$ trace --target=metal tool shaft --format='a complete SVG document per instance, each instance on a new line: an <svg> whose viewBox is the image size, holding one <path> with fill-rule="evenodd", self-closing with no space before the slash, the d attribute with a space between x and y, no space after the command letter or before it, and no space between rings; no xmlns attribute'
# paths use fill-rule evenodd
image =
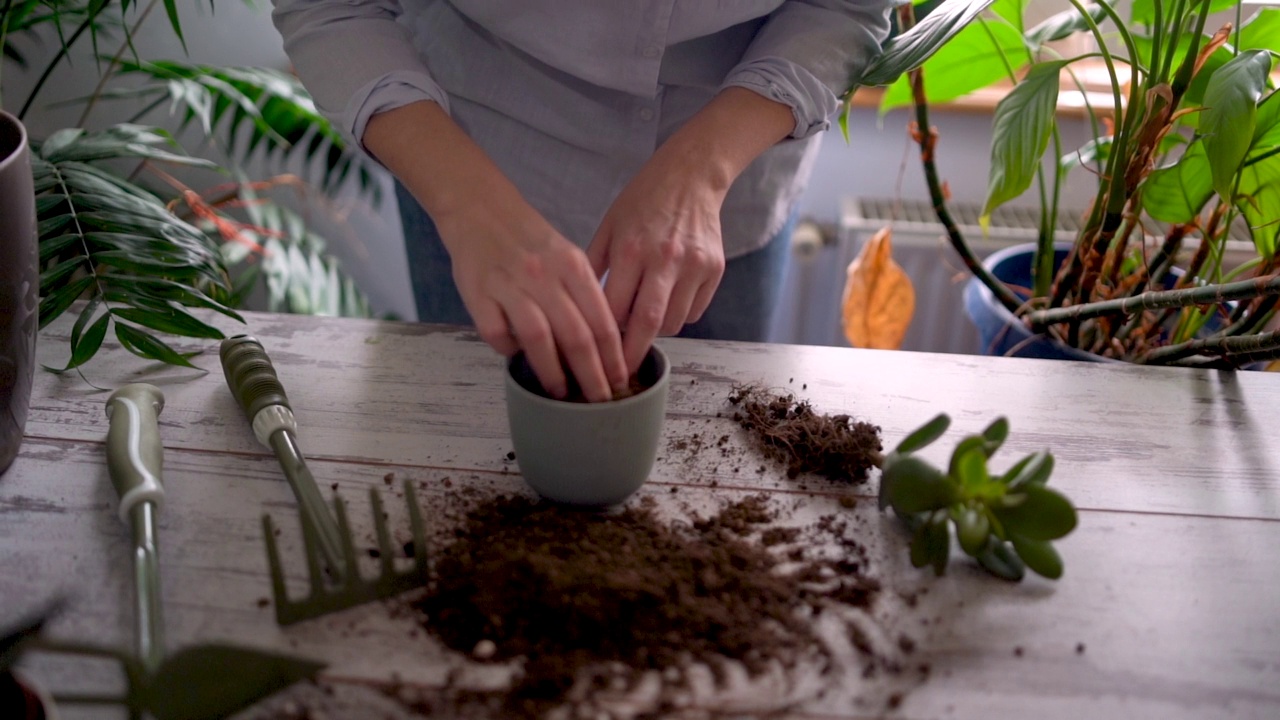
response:
<svg viewBox="0 0 1280 720"><path fill-rule="evenodd" d="M145 500L131 508L130 517L134 547L135 608L137 655L148 673L152 673L161 665L164 649L163 626L159 577L159 559L156 526L156 509L154 503Z"/></svg>
<svg viewBox="0 0 1280 720"><path fill-rule="evenodd" d="M335 579L340 578L342 569L345 565L342 547L342 533L317 487L303 455L292 432L285 430L278 430L270 436L270 444L278 459L293 493L301 506L304 522L310 520L314 525L322 556Z"/></svg>

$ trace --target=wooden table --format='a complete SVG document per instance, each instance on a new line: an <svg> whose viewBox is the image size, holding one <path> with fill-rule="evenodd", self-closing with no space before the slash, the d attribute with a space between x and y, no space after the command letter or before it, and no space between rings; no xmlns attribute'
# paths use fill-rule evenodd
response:
<svg viewBox="0 0 1280 720"><path fill-rule="evenodd" d="M877 717L930 718L1276 718L1280 716L1280 452L1275 433L1280 376L808 347L668 340L663 342L674 364L666 436L671 441L701 428L728 435L734 453L753 453L742 430L720 413L733 383L756 382L796 392L825 412L847 412L882 426L887 445L942 410L953 415L953 430L927 454L940 462L955 439L1004 414L1013 434L994 467L1048 446L1059 461L1053 481L1080 509L1079 528L1058 545L1067 565L1062 581L998 582L958 558L944 579L910 568L899 526L866 501L853 508L887 588L876 622L916 641L909 663L929 666L929 674L843 678L836 689L790 713L805 718ZM259 520L264 509L282 520L285 557L298 552L292 498L273 457L257 443L224 384L213 345L195 360L205 373L147 364L109 343L84 375L106 389L140 380L160 385L168 402L160 418L168 492L159 530L168 646L216 640L296 653L329 662L324 678L343 697L362 694L360 717L402 717L410 714L375 688L394 680L410 687L440 685L451 671L485 683L484 670L443 649L377 604L282 629L273 620ZM366 487L382 485L388 472L438 490L443 483L521 490L510 451L502 395L502 361L467 331L422 325L248 314L248 331L260 337L278 366L302 429L300 439L321 488L336 483L367 532ZM75 375L39 374L22 454L0 482L0 620L9 622L60 592L71 598L49 635L130 646L132 635L129 537L117 517L104 461L105 396ZM696 501L708 506L759 491L798 502L793 522L834 511L848 489L818 480L792 481L775 465L750 462L735 472L715 454L688 454L666 445L645 492L660 503ZM54 688L87 690L120 683L113 672L51 657L32 656L27 670ZM41 333L39 361L60 366L66 357L71 315ZM288 700L277 695L247 717L266 717ZM119 717L117 713L68 708L65 717ZM403 529L403 511L392 504L392 525ZM903 600L925 587L914 607ZM872 498L875 482L855 491Z"/></svg>

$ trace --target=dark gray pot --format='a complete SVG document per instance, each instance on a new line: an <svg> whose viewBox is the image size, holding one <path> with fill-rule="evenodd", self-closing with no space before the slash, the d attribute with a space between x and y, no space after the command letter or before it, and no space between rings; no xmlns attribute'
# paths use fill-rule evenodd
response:
<svg viewBox="0 0 1280 720"><path fill-rule="evenodd" d="M0 473L4 472L16 457L22 438L28 411L34 374L36 333L38 322L38 254L33 179L25 129L17 119L0 110Z"/></svg>
<svg viewBox="0 0 1280 720"><path fill-rule="evenodd" d="M655 346L642 363L638 374L647 389L623 400L590 404L549 399L540 392L541 387L522 353L515 356L508 365L506 396L510 431L520 470L526 482L543 497L558 502L590 507L606 507L623 502L643 485L655 462L664 423L670 371L669 359Z"/></svg>

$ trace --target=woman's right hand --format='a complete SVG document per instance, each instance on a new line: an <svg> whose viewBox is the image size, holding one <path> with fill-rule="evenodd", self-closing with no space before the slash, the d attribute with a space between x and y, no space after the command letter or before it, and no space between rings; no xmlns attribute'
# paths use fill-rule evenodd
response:
<svg viewBox="0 0 1280 720"><path fill-rule="evenodd" d="M483 197L435 220L442 238L451 255L455 283L481 337L498 352L509 357L522 348L544 388L553 397L564 397L568 389L565 364L590 402L609 400L616 389L626 389L628 376L619 330L598 280L584 252L562 236L515 192L494 193L489 187Z"/></svg>
<svg viewBox="0 0 1280 720"><path fill-rule="evenodd" d="M404 183L432 217L450 254L455 282L483 340L508 358L522 348L545 390L556 398L567 394L566 366L589 401L610 400L614 389L626 389L628 378L618 326L585 253L558 233L524 198L480 147L434 102L422 101L376 114L369 120L362 139L364 146Z"/></svg>

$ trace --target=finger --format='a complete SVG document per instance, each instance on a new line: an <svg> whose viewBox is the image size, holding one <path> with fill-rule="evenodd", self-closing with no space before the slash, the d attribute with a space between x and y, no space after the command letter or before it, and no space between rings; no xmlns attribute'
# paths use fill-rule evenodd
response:
<svg viewBox="0 0 1280 720"><path fill-rule="evenodd" d="M609 276L604 286L604 293L616 323L620 327L627 326L643 270L643 259L638 252L628 252L622 257L610 257ZM618 255L616 246L613 255Z"/></svg>
<svg viewBox="0 0 1280 720"><path fill-rule="evenodd" d="M683 279L673 289L659 333L663 335L677 335L688 320L692 304L700 287L698 280Z"/></svg>
<svg viewBox="0 0 1280 720"><path fill-rule="evenodd" d="M603 291L587 274L585 268L579 275L570 274L566 285L569 296L584 320L594 340L596 354L600 361L609 385L616 391L627 388L629 374L623 352L620 329L611 312Z"/></svg>
<svg viewBox="0 0 1280 720"><path fill-rule="evenodd" d="M508 321L501 308L496 302L488 299L467 304L481 339L491 346L495 351L507 357L513 356L521 348L512 333Z"/></svg>
<svg viewBox="0 0 1280 720"><path fill-rule="evenodd" d="M530 365L546 392L554 398L561 399L567 395L567 383L557 350L552 329L543 311L533 299L518 289L509 286L498 293L498 300L510 324L512 332L525 353Z"/></svg>
<svg viewBox="0 0 1280 720"><path fill-rule="evenodd" d="M535 297L550 325L556 346L588 401L599 402L611 399L613 384L606 375L594 334L581 310L573 301L567 289L558 285L543 288L539 288Z"/></svg>
<svg viewBox="0 0 1280 720"><path fill-rule="evenodd" d="M589 262L597 280L603 277L608 268L608 257L611 234L607 217L588 246L586 252Z"/></svg>
<svg viewBox="0 0 1280 720"><path fill-rule="evenodd" d="M623 348L629 374L636 372L662 326L666 313L674 282L668 273L656 272L646 275L640 286L623 338Z"/></svg>
<svg viewBox="0 0 1280 720"><path fill-rule="evenodd" d="M689 313L686 323L694 323L701 319L714 297L715 292L718 288L720 278L718 278L704 282L698 289L691 304Z"/></svg>

